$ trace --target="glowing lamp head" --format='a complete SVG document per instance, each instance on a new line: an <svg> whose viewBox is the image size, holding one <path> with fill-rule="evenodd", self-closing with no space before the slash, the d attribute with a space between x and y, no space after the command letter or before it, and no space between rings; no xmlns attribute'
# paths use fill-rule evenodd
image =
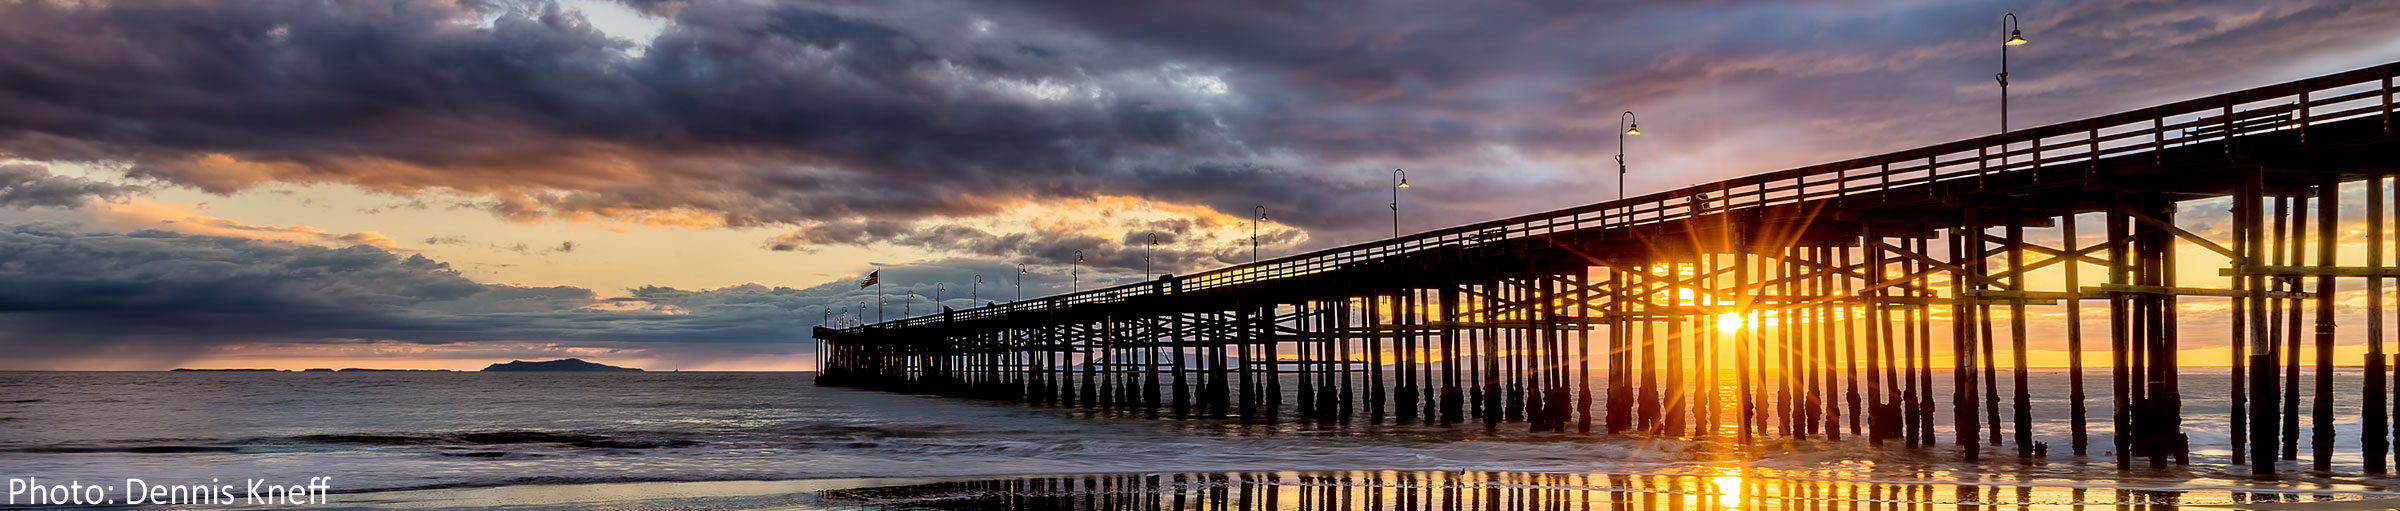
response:
<svg viewBox="0 0 2400 511"><path fill-rule="evenodd" d="M1642 135L1638 127L1638 124L1634 124L1629 127L1629 129L1623 134L1628 135Z"/></svg>
<svg viewBox="0 0 2400 511"><path fill-rule="evenodd" d="M2020 46L2026 44L2028 41L2024 38L2019 30L2012 30L2009 38L2004 43L2005 46Z"/></svg>
<svg viewBox="0 0 2400 511"><path fill-rule="evenodd" d="M1404 177L1397 186L1399 188L1409 188L1410 186L1406 179Z"/></svg>

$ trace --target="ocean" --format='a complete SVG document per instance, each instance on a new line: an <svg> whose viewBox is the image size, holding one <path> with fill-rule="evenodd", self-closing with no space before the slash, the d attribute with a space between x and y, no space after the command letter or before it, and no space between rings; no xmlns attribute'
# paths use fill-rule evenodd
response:
<svg viewBox="0 0 2400 511"><path fill-rule="evenodd" d="M1487 433L1479 425L1370 424L1246 423L1238 419L1169 417L816 387L810 373L489 373L0 372L0 477L112 483L135 477L153 484L191 484L259 478L285 482L330 476L333 493L565 484L677 481L768 481L894 477L955 478L1071 474L1388 470L1706 476L1730 473L1799 480L1994 483L2065 488L2271 490L2369 495L2387 491L2395 479L2358 476L2356 388L2345 388L2340 433L2344 452L2335 474L2248 481L2242 467L2228 467L2223 369L2186 371L2185 423L2194 443L2195 465L2166 471L2118 472L2106 452L2109 398L2106 371L2090 372L2093 456L2078 459L2068 453L2065 371L2038 371L2033 378L2040 438L2052 446L2049 459L2022 465L1997 448L1984 464L1958 464L1946 424L1934 449L1870 448L1862 441L1775 441L1739 455L1716 443L1572 433L1526 433L1521 422ZM2336 375L2347 386L2359 385L2357 372ZM2285 463L2287 473L2304 473L2305 464ZM1947 402L1936 417L1947 424Z"/></svg>

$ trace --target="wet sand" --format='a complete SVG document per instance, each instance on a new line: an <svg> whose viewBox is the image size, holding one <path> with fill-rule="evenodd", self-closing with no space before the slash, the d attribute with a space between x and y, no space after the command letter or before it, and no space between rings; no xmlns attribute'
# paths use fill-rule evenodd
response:
<svg viewBox="0 0 2400 511"><path fill-rule="evenodd" d="M1734 473L1713 476L1575 474L1471 471L1336 471L1304 472L1156 473L1022 476L983 478L901 478L569 484L397 491L335 495L331 505L311 509L397 510L423 509L590 510L594 511L919 509L924 510L1145 510L1168 509L1276 510L1438 510L1605 509L1612 511L1814 511L2081 510L2091 506L2150 509L2357 510L2400 508L2400 494L2347 489L2135 489L1917 481L1865 482L1775 478Z"/></svg>

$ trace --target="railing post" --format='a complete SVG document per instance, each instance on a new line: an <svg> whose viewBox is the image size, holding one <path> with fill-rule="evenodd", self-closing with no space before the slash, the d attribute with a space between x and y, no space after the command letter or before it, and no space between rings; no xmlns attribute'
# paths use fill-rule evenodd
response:
<svg viewBox="0 0 2400 511"><path fill-rule="evenodd" d="M1978 140L1976 180L1976 190L1981 191L1987 188L1987 178L1989 163L1989 143L1988 138ZM2005 155L2005 146L2001 154Z"/></svg>
<svg viewBox="0 0 2400 511"><path fill-rule="evenodd" d="M2150 166L2167 166L2167 108L2150 108Z"/></svg>
<svg viewBox="0 0 2400 511"><path fill-rule="evenodd" d="M2096 120L2087 121L2087 155L2089 162L2085 178L2089 179L2098 176L2102 152L2100 145L2100 130Z"/></svg>
<svg viewBox="0 0 2400 511"><path fill-rule="evenodd" d="M2300 139L2300 145L2305 146L2308 142L2308 126L2310 122L2310 81L2303 80L2299 85L2298 100L2298 128Z"/></svg>
<svg viewBox="0 0 2400 511"><path fill-rule="evenodd" d="M2219 122L2226 125L2225 134L2221 137L2224 142L2222 148L2226 155L2231 156L2234 152L2234 144L2232 138L2232 133L2237 124L2233 122L2235 99L2228 95L2223 106Z"/></svg>
<svg viewBox="0 0 2400 511"><path fill-rule="evenodd" d="M2031 166L2028 171L2033 184L2037 185L2041 184L2041 153L2042 147L2039 129L2031 130L2030 151Z"/></svg>
<svg viewBox="0 0 2400 511"><path fill-rule="evenodd" d="M1834 195L1835 204L1837 207L1846 205L1846 200L1848 197L1848 186L1847 173L1850 169L1846 167L1836 171L1835 175L1836 183L1836 191ZM1701 213L1696 209L1690 212L1691 216L1696 217Z"/></svg>
<svg viewBox="0 0 2400 511"><path fill-rule="evenodd" d="M1890 164L1888 158L1879 158L1880 161L1878 174L1880 181L1878 192L1880 199L1888 203L1890 200L1890 191L1891 187ZM1729 211L1731 206L1730 201L1727 205Z"/></svg>
<svg viewBox="0 0 2400 511"><path fill-rule="evenodd" d="M1936 192L1937 187L1931 185L1939 180L1937 160L1937 155L1933 155L1929 154L1926 158L1927 168L1927 178L1926 182L1928 186L1920 187L1926 190L1928 198L1933 197Z"/></svg>

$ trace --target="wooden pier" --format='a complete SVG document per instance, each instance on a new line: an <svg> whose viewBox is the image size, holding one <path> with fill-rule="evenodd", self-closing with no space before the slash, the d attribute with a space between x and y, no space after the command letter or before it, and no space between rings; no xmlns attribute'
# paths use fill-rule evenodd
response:
<svg viewBox="0 0 2400 511"><path fill-rule="evenodd" d="M2272 475L2274 458L2299 459L2303 417L2313 469L2331 468L2336 401L2358 403L2366 472L2386 472L2390 436L2382 284L2400 271L2382 262L2391 178L2400 165L2400 138L2393 134L2396 63L2121 113L1274 259L1184 276L842 329L818 328L823 368L818 384L1081 407L1328 423L1397 421L1667 437L1854 439L1879 446L1933 449L1945 440L1934 419L1947 403L1950 448L1965 459L2113 455L2121 468L2190 463L2182 402L2189 393L2224 393L2239 436L2232 461ZM2035 440L2028 353L2033 320L2063 326L2073 440L2059 453ZM2232 350L2231 388L2185 388L2183 351L2217 346ZM2364 282L2364 325L2335 325L2343 282ZM2212 346L2181 342L2202 313L2231 321ZM2360 395L2335 394L2336 365L2365 368ZM2104 408L2115 445L2091 447L2090 407ZM2364 360L2336 360L2336 342L2367 344ZM2087 385L2108 384L2113 403L2087 403ZM2108 382L2086 382L2084 368L2108 367ZM2086 315L2106 315L2106 331L2085 331ZM2300 396L2302 369L2312 369L2311 396ZM2367 244L2363 257L2336 247Z"/></svg>

